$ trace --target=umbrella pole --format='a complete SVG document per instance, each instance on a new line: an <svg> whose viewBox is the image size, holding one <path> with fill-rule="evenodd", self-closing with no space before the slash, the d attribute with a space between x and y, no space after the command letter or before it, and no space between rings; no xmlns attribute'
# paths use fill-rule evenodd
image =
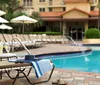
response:
<svg viewBox="0 0 100 85"><path fill-rule="evenodd" d="M24 33L24 21L23 23L23 35Z"/></svg>
<svg viewBox="0 0 100 85"><path fill-rule="evenodd" d="M3 35L4 33L4 28L3 30Z"/></svg>

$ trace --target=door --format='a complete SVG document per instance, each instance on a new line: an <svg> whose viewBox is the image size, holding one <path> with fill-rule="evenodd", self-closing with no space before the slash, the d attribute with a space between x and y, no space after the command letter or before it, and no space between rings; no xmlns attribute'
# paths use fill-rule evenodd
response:
<svg viewBox="0 0 100 85"><path fill-rule="evenodd" d="M83 28L79 27L71 27L69 31L71 31L69 33L71 37L75 40L82 40L83 36Z"/></svg>
<svg viewBox="0 0 100 85"><path fill-rule="evenodd" d="M82 28L77 28L77 32L78 38L76 39L81 40L82 40L83 36L83 32Z"/></svg>

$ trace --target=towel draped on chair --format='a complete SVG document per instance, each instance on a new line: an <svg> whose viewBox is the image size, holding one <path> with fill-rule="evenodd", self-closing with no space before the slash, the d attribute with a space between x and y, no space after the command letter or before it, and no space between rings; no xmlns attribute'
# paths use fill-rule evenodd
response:
<svg viewBox="0 0 100 85"><path fill-rule="evenodd" d="M44 74L49 71L53 68L53 64L49 61L51 60L46 59L42 59L28 60L20 59L17 59L13 60L9 60L9 62L20 62L31 63L34 69L35 69L36 77L38 78L42 76Z"/></svg>

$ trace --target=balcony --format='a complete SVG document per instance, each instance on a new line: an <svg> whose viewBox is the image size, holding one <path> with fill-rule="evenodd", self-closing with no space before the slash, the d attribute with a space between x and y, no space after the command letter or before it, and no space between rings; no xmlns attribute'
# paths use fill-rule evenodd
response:
<svg viewBox="0 0 100 85"><path fill-rule="evenodd" d="M60 4L50 4L47 6L51 8L52 7L66 7L66 5L62 3Z"/></svg>
<svg viewBox="0 0 100 85"><path fill-rule="evenodd" d="M54 1L50 0L49 3L48 7L65 7L66 6L64 0L58 1L60 0L56 0Z"/></svg>

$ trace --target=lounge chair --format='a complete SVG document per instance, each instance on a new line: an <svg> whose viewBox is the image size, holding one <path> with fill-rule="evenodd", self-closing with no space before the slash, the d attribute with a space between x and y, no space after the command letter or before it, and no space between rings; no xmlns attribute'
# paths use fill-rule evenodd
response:
<svg viewBox="0 0 100 85"><path fill-rule="evenodd" d="M18 37L17 36L16 34L12 34L13 39L14 37Z"/></svg>
<svg viewBox="0 0 100 85"><path fill-rule="evenodd" d="M32 41L31 40L27 34L24 34L23 36L26 42L27 41L29 43L31 47L37 46L36 45L36 43Z"/></svg>
<svg viewBox="0 0 100 85"><path fill-rule="evenodd" d="M49 81L51 77L54 70L54 66L55 67L53 63L50 62L52 61L45 59L37 59L33 57L35 56L31 55L26 55L24 61L23 59L11 60L10 61L10 62L23 63L31 63L32 67L35 69L36 77L39 78L46 73L51 70L49 77L47 80L36 82L32 83L28 78L26 74L25 74L23 69L18 69L18 71L17 69L18 73L15 78L12 85L14 85L14 83L15 83L17 78L20 78L19 74L22 73L30 84L34 85L35 84L43 83Z"/></svg>
<svg viewBox="0 0 100 85"><path fill-rule="evenodd" d="M23 69L30 68L29 70L32 70L31 69L31 64L29 63L22 63L14 64L16 63L11 63L5 60L1 61L0 62L0 79L2 79L3 75L2 77L2 72L3 72L7 73L8 77L12 79L16 79L10 75L10 71L13 70ZM27 77L29 74L28 72ZM30 72L31 71L29 71L29 72Z"/></svg>
<svg viewBox="0 0 100 85"><path fill-rule="evenodd" d="M5 43L6 42L2 34L0 34L0 42Z"/></svg>
<svg viewBox="0 0 100 85"><path fill-rule="evenodd" d="M35 43L36 47L40 47L43 43L39 35L35 34L30 34L32 35L29 35L30 40Z"/></svg>
<svg viewBox="0 0 100 85"><path fill-rule="evenodd" d="M29 36L32 42L33 41L34 42L39 40L40 42L38 35L36 34L33 34L29 35Z"/></svg>
<svg viewBox="0 0 100 85"><path fill-rule="evenodd" d="M44 34L42 34L42 41L47 43L51 43L52 41L48 35Z"/></svg>
<svg viewBox="0 0 100 85"><path fill-rule="evenodd" d="M26 47L29 47L31 45L33 44L30 44L28 40L27 42L23 36L23 34L17 34L17 36Z"/></svg>
<svg viewBox="0 0 100 85"><path fill-rule="evenodd" d="M52 43L57 43L56 37L52 35L49 35L50 39L51 39Z"/></svg>
<svg viewBox="0 0 100 85"><path fill-rule="evenodd" d="M12 45L12 41L13 37L11 34L3 34L3 38L5 39L4 45L8 45L11 46ZM15 41L13 42L14 46L15 51L16 50L21 48L20 43L17 41Z"/></svg>

